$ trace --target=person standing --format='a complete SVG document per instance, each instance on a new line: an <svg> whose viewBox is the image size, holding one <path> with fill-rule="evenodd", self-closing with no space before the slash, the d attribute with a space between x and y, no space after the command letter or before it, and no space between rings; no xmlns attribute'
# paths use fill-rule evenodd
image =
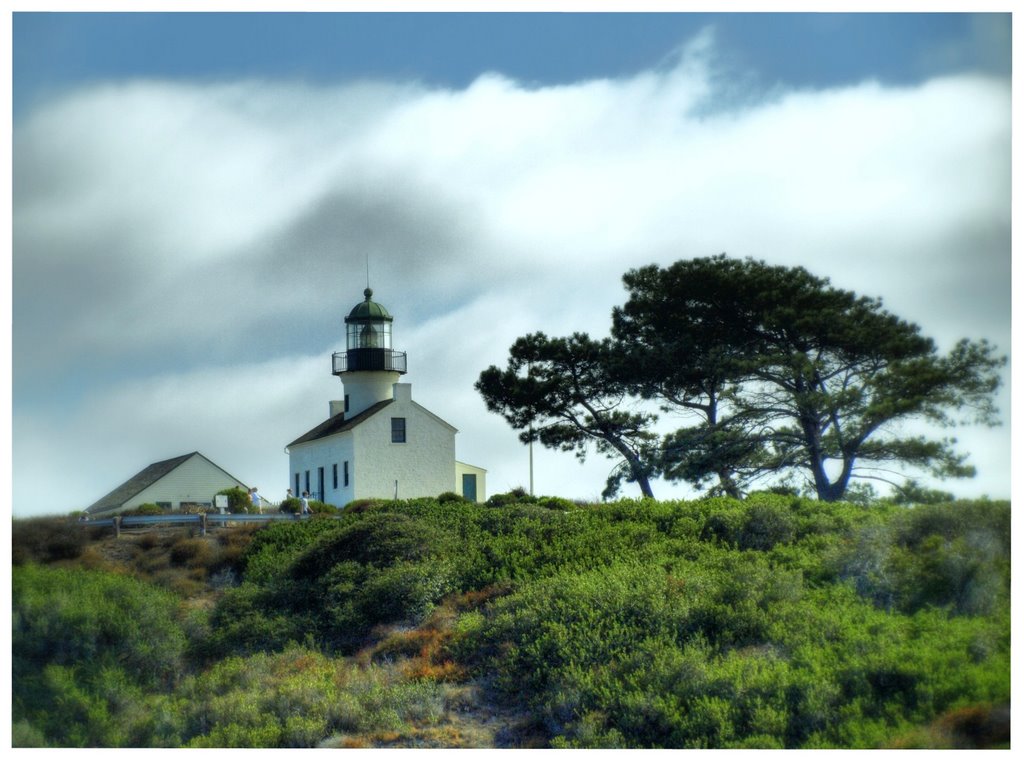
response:
<svg viewBox="0 0 1024 762"><path fill-rule="evenodd" d="M310 515L309 499L308 498L309 494L307 491L303 491L301 498L301 515Z"/></svg>
<svg viewBox="0 0 1024 762"><path fill-rule="evenodd" d="M262 499L258 492L258 488L253 487L248 490L252 508L257 514L262 514Z"/></svg>

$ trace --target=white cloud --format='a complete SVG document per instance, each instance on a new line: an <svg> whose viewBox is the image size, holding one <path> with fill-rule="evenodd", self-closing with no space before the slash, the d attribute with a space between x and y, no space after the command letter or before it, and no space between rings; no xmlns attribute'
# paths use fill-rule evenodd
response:
<svg viewBox="0 0 1024 762"><path fill-rule="evenodd" d="M488 413L471 385L486 365L503 363L511 340L528 331L607 333L611 307L623 299L620 277L630 267L722 252L804 267L842 287L885 299L888 309L915 322L945 345L962 335L990 338L1009 350L1010 96L1008 83L982 77L939 78L916 87L888 88L873 82L827 91L778 92L739 100L714 74L713 41L707 35L683 50L672 65L630 78L534 88L488 73L462 91L381 82L322 87L286 82L171 83L138 81L89 87L40 108L15 128L14 242L15 512L69 510L81 501L39 492L55 469L92 500L148 462L196 449L268 491L288 480L282 446L321 419L337 381L329 376L329 352L342 347L341 318L361 296L367 258L376 295L396 316L396 346L408 350L415 398L460 428L459 458L491 469L491 491L526 483L525 450L499 417ZM598 495L611 464L600 460L579 468L571 456L537 451L539 489L579 498ZM971 449L991 463L982 492L1008 494L1008 429L979 434Z"/></svg>

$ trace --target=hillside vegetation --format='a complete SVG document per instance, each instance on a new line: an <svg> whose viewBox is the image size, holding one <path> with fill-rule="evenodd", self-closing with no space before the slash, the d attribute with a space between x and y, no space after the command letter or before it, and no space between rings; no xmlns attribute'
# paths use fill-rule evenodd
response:
<svg viewBox="0 0 1024 762"><path fill-rule="evenodd" d="M13 737L15 746L301 747L308 746L790 748L1009 747L1010 651L1010 505L983 500L917 507L861 506L763 494L743 500L716 498L685 502L626 501L581 507L557 498L496 500L488 507L449 499L359 503L337 517L277 523L256 531L238 528L201 538L182 532L109 538L85 527L42 521L15 521L13 587Z"/></svg>

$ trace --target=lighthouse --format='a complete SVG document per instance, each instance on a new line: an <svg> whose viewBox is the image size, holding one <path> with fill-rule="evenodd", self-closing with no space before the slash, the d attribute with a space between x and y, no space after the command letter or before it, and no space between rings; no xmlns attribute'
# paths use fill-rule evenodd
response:
<svg viewBox="0 0 1024 762"><path fill-rule="evenodd" d="M342 381L344 399L329 401L329 418L287 445L291 486L297 496L308 491L313 498L342 507L355 499L433 497L452 491L474 501L484 500L486 470L455 460L455 427L413 400L411 384L399 382L407 370L407 353L392 348L393 317L383 305L373 300L373 289L365 288L364 299L353 307L345 318L345 349L331 354L331 373Z"/></svg>
<svg viewBox="0 0 1024 762"><path fill-rule="evenodd" d="M357 415L378 402L392 397L394 386L407 371L407 353L392 349L392 332L393 318L384 306L372 300L373 292L369 287L364 290L364 300L356 305L344 319L346 327L346 351L334 353L332 359L333 374L341 379L344 389L343 411L349 416ZM336 401L331 412L338 412Z"/></svg>

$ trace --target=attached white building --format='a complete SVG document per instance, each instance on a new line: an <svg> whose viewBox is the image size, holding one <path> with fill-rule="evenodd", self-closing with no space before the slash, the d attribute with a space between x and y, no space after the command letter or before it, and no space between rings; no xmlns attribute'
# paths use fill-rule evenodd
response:
<svg viewBox="0 0 1024 762"><path fill-rule="evenodd" d="M339 506L360 498L393 498L434 497L445 492L455 492L478 502L485 498L486 470L455 461L455 437L457 429L413 400L411 384L398 382L401 375L407 372L406 353L391 349L392 317L382 305L371 301L372 289L364 290L365 300L354 307L346 318L346 351L333 354L331 371L343 381L344 399L329 402L329 418L288 445L292 487L296 496L308 491L314 498Z"/></svg>
<svg viewBox="0 0 1024 762"><path fill-rule="evenodd" d="M114 515L147 503L153 503L169 511L182 510L192 507L210 508L218 491L234 487L247 489L246 485L228 473L198 452L195 452L151 464L87 508L85 512L92 516L107 516Z"/></svg>

